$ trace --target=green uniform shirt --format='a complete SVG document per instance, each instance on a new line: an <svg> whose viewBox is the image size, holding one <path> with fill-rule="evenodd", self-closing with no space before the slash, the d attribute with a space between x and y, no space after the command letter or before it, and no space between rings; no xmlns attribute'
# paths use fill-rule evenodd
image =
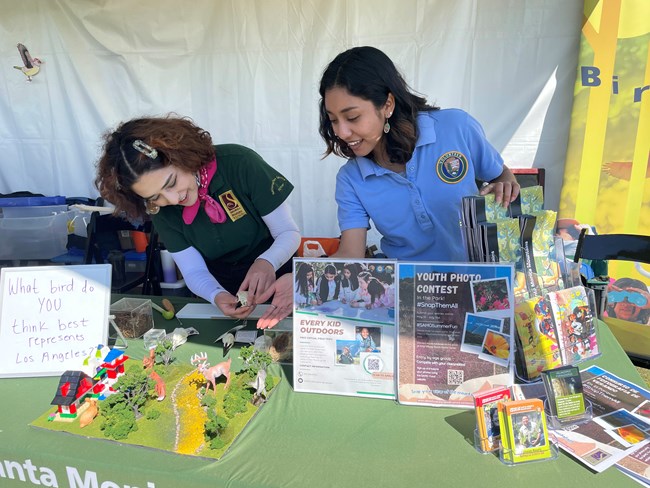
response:
<svg viewBox="0 0 650 488"><path fill-rule="evenodd" d="M212 223L201 205L196 217L191 225L186 225L182 218L183 206L175 205L162 207L159 213L152 216L155 228L167 249L171 252L179 252L191 246L198 250L210 268L220 264L239 264L250 263L271 246L273 239L261 217L269 214L282 204L293 190L293 185L252 150L243 146L234 144L215 145L217 170L209 186L209 194L222 205L227 215L225 223Z"/></svg>

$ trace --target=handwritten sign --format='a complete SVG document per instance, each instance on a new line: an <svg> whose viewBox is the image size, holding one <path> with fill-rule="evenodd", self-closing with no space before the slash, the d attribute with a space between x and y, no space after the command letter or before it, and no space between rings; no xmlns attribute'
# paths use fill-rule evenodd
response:
<svg viewBox="0 0 650 488"><path fill-rule="evenodd" d="M111 264L91 265L2 268L0 277L0 377L43 376L57 376L68 370L79 370L84 360L98 345L107 343L110 296Z"/></svg>

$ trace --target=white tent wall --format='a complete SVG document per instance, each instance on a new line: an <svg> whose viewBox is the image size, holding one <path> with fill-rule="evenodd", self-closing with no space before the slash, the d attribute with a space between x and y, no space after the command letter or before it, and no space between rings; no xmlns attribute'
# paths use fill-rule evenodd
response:
<svg viewBox="0 0 650 488"><path fill-rule="evenodd" d="M396 63L411 86L440 106L466 109L483 124L488 137L512 167L545 167L547 172L546 208L558 208L568 134L582 18L582 0L314 0L194 0L185 2L177 0L0 0L0 194L23 190L52 195L97 197L93 182L101 135L123 120L142 115L160 115L172 112L192 117L198 125L208 130L216 143L237 142L253 148L294 183L296 189L289 201L304 235L338 236L334 195L335 175L343 160L335 157L321 158L325 146L318 134L318 83L325 65L340 51L356 45L373 45L385 51ZM16 43L21 42L44 63L31 83L12 65L21 65Z"/></svg>

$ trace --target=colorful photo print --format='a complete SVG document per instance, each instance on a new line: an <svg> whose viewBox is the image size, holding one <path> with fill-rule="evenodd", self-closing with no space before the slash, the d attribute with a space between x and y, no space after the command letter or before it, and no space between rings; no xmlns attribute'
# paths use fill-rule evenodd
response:
<svg viewBox="0 0 650 488"><path fill-rule="evenodd" d="M630 412L624 409L620 409L611 413L600 416L596 420L607 429L617 429L621 427L632 425L645 432L650 432L650 424L645 420L639 418Z"/></svg>
<svg viewBox="0 0 650 488"><path fill-rule="evenodd" d="M357 342L353 340L336 340L336 364L347 365L356 365L360 364L359 355L355 355L351 352L357 348Z"/></svg>
<svg viewBox="0 0 650 488"><path fill-rule="evenodd" d="M512 415L512 423L514 438L515 451L521 453L527 449L545 446L547 441L544 432L544 428L542 421L541 412L531 411Z"/></svg>
<svg viewBox="0 0 650 488"><path fill-rule="evenodd" d="M395 324L395 268L394 263L363 261L340 261L325 259L294 259L294 308L297 313L320 313L336 318L355 319L391 325Z"/></svg>
<svg viewBox="0 0 650 488"><path fill-rule="evenodd" d="M471 282L472 294L474 310L477 313L505 310L511 309L511 305L509 295L508 281L505 277Z"/></svg>
<svg viewBox="0 0 650 488"><path fill-rule="evenodd" d="M466 314L461 345L461 351L471 353L477 354L481 353L486 334L489 331L502 332L503 319L483 315L471 314Z"/></svg>
<svg viewBox="0 0 650 488"><path fill-rule="evenodd" d="M355 327L355 340L352 349L352 354L358 357L361 353L380 352L381 340L381 328L379 327L357 326L359 327Z"/></svg>
<svg viewBox="0 0 650 488"><path fill-rule="evenodd" d="M648 438L648 433L644 432L634 425L626 425L628 426L623 426L616 429L616 434L627 442L632 445L637 444L642 441Z"/></svg>
<svg viewBox="0 0 650 488"><path fill-rule="evenodd" d="M597 449L581 457L586 461L586 462L594 466L598 465L610 457L610 454L605 451L601 449Z"/></svg>
<svg viewBox="0 0 650 488"><path fill-rule="evenodd" d="M479 354L479 358L503 366L507 366L509 361L511 348L510 347L510 337L502 333L490 330L486 333L481 352Z"/></svg>

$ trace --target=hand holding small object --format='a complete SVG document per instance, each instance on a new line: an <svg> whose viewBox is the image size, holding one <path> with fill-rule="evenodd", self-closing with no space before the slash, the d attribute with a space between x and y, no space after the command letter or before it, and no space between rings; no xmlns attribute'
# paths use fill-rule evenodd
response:
<svg viewBox="0 0 650 488"><path fill-rule="evenodd" d="M254 309L256 305L248 305L242 306L238 299L226 291L220 293L216 296L214 301L216 306L221 310L224 315L237 319L245 319Z"/></svg>

